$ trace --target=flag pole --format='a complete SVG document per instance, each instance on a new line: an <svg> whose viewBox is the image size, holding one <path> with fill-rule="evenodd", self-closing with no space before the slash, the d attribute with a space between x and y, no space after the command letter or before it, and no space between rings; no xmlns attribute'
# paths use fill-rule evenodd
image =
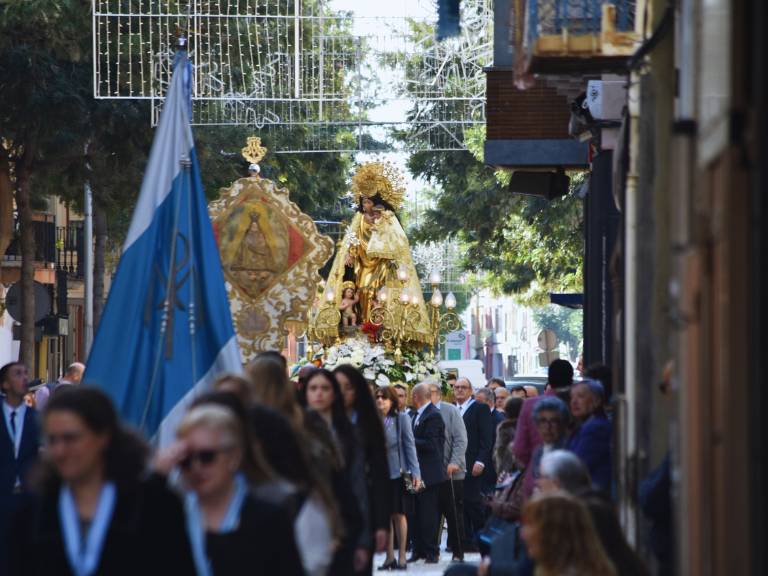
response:
<svg viewBox="0 0 768 576"><path fill-rule="evenodd" d="M93 290L94 278L93 274L94 270L93 265L93 222L92 199L92 191L89 180L87 178L84 187L84 305L85 309L84 318L84 357L88 357L92 346L94 333L93 328ZM85 149L86 157L88 152L88 144L86 144ZM86 159L86 166L90 172L90 167Z"/></svg>

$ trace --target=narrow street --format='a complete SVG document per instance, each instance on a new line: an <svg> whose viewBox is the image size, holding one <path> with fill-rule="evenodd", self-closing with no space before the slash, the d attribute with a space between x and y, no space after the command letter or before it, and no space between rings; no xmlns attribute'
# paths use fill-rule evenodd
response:
<svg viewBox="0 0 768 576"><path fill-rule="evenodd" d="M423 560L413 564L409 564L406 572L393 572L400 574L404 573L409 574L418 574L426 576L441 576L451 564L452 553L445 551L447 530L443 530L443 536L441 540L440 553L440 562L437 564L425 564ZM481 555L477 553L465 554L465 561L469 563L479 563ZM375 568L383 564L385 558L385 554L376 554L374 562ZM391 573L388 571L374 570L374 574L386 574Z"/></svg>

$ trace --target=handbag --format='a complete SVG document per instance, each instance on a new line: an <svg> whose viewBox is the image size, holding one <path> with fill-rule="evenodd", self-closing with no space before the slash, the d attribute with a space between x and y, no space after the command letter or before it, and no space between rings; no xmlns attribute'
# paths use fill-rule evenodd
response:
<svg viewBox="0 0 768 576"><path fill-rule="evenodd" d="M488 519L482 529L476 534L481 547L485 547L486 553L489 552L491 544L500 536L509 530L509 528L517 524L517 521L506 519L493 513ZM506 501L518 507L522 508L522 488L525 469L518 472L512 481L512 485Z"/></svg>
<svg viewBox="0 0 768 576"><path fill-rule="evenodd" d="M400 414L398 413L396 417L396 425L398 440L398 457L400 465L400 475L404 482L405 490L408 494L416 494L420 491L416 489L412 474L404 470L402 466L402 441L400 425Z"/></svg>

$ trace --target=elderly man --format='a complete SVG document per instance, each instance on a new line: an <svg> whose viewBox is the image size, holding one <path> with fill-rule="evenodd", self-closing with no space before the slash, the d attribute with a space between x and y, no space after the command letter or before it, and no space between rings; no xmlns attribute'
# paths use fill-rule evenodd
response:
<svg viewBox="0 0 768 576"><path fill-rule="evenodd" d="M495 411L503 414L505 409L506 401L510 396L509 390L505 387L499 387L494 390L495 398Z"/></svg>
<svg viewBox="0 0 768 576"><path fill-rule="evenodd" d="M439 410L432 404L429 384L421 383L412 389L412 400L415 408L411 413L416 448L423 488L416 496L416 523L413 540L414 544L412 556L407 562L414 562L424 558L426 563L437 563L439 559L439 550L437 539L439 524L439 501L440 485L446 481L446 471L444 467L445 425Z"/></svg>
<svg viewBox="0 0 768 576"><path fill-rule="evenodd" d="M447 475L448 481L441 484L439 498L439 513L446 518L448 526L447 546L453 552L453 561L463 561L464 518L463 514L464 482L466 471L465 455L467 444L467 434L465 424L456 407L448 403L442 401L442 388L437 384L433 382L430 386L432 403L437 407L445 423L446 437L443 460Z"/></svg>
<svg viewBox="0 0 768 576"><path fill-rule="evenodd" d="M497 398L496 393L503 388L492 389L492 388L487 387L479 390L475 393L475 398L477 401L485 403L489 408L494 424L494 428L498 426L506 417L503 411L503 405L501 409L497 410Z"/></svg>
<svg viewBox="0 0 768 576"><path fill-rule="evenodd" d="M577 423L577 427L568 443L567 448L576 454L586 465L596 487L610 493L611 485L611 424L604 413L604 389L601 383L595 380L583 380L572 387L571 394L571 414Z"/></svg>
<svg viewBox="0 0 768 576"><path fill-rule="evenodd" d="M82 379L83 374L85 370L85 364L78 362L74 362L68 366L62 377L56 382L48 384L39 388L35 392L35 406L38 411L42 411L49 398L58 389L63 386L79 385Z"/></svg>
<svg viewBox="0 0 768 576"><path fill-rule="evenodd" d="M465 532L465 551L477 551L475 540L475 535L484 525L484 508L482 500L483 478L486 469L490 469L491 464L494 430L493 422L488 405L472 398L472 385L468 378L459 378L454 386L454 394L459 411L462 416L467 432L467 449L465 454L467 467L469 474L465 479L464 488L465 506L464 510Z"/></svg>

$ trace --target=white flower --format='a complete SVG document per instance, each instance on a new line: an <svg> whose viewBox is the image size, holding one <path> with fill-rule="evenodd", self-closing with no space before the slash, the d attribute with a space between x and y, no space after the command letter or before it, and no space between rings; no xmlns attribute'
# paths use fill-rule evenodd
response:
<svg viewBox="0 0 768 576"><path fill-rule="evenodd" d="M405 375L405 380L406 382L410 382L414 380L416 377L413 373L409 372L406 372Z"/></svg>
<svg viewBox="0 0 768 576"><path fill-rule="evenodd" d="M363 372L363 376L368 380L376 380L376 373L370 368L366 368Z"/></svg>
<svg viewBox="0 0 768 576"><path fill-rule="evenodd" d="M379 373L375 380L377 385L382 386L388 386L390 383L390 379L383 373Z"/></svg>

